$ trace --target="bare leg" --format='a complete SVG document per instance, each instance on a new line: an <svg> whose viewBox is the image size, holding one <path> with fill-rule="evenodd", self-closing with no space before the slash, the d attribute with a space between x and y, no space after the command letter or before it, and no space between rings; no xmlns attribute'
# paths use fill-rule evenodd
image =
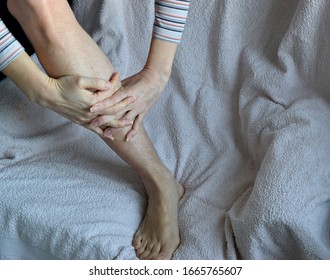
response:
<svg viewBox="0 0 330 280"><path fill-rule="evenodd" d="M115 71L107 57L81 27L77 22L66 0L8 0L8 6L13 14L19 21L33 45L42 64L50 76L55 77L66 75L78 75L82 76L109 79ZM148 197L148 206L145 217L133 240L133 245L140 259L170 259L180 242L177 215L178 202L183 193L183 187L176 182L169 170L163 165L158 156L143 127L137 136L129 142L124 141L126 133L132 128L128 128L116 130L114 136L117 140L113 142L106 139L102 139L138 173L144 183Z"/></svg>

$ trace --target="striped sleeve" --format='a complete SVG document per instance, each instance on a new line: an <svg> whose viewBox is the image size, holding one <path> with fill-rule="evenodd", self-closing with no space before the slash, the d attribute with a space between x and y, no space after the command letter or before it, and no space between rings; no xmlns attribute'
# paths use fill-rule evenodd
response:
<svg viewBox="0 0 330 280"><path fill-rule="evenodd" d="M25 50L24 49L21 44L17 41L9 31L3 22L0 17L0 72L21 53Z"/></svg>
<svg viewBox="0 0 330 280"><path fill-rule="evenodd" d="M187 17L190 4L190 0L155 0L155 19L153 31L153 36L157 38L161 39L175 43L180 43L182 36Z"/></svg>

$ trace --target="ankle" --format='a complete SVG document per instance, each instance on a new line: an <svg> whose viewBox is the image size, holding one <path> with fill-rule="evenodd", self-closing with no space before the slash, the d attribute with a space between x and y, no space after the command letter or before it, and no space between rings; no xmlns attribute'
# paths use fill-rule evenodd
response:
<svg viewBox="0 0 330 280"><path fill-rule="evenodd" d="M157 166L156 164L151 166L142 168L138 170L137 171L142 180L152 184L156 184L156 186L159 181L169 180L173 180L173 176L169 170L164 166L160 164L158 165Z"/></svg>

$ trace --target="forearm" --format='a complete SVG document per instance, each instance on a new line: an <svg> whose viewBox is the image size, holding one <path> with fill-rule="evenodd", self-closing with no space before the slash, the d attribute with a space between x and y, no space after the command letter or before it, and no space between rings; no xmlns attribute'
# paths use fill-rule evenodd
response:
<svg viewBox="0 0 330 280"><path fill-rule="evenodd" d="M12 13L19 21L35 49L40 60L47 73L52 77L60 77L68 75L81 76L108 80L113 76L114 68L108 58L84 30L80 26L77 22L66 0L43 0L39 6L37 2L28 3L31 7L25 9L16 2L27 1L29 0L10 0L13 4L9 8ZM116 139L124 139L130 127L116 131Z"/></svg>
<svg viewBox="0 0 330 280"><path fill-rule="evenodd" d="M2 71L10 80L14 82L31 101L36 102L40 104L45 106L48 101L44 99L49 95L42 95L43 92L47 92L51 81L51 79L41 71L27 54L23 52L13 61L6 66Z"/></svg>
<svg viewBox="0 0 330 280"><path fill-rule="evenodd" d="M32 101L37 101L40 91L44 89L49 81L47 76L39 69L31 59L25 52L22 46L13 36L2 21L0 18L0 70L18 86Z"/></svg>
<svg viewBox="0 0 330 280"><path fill-rule="evenodd" d="M172 71L172 68L175 57L176 52L178 45L175 43L170 42L155 38L153 38L151 42L148 58L144 68L151 71L151 72L156 74L160 80L167 83Z"/></svg>
<svg viewBox="0 0 330 280"><path fill-rule="evenodd" d="M181 41L187 18L190 4L190 0L175 0L171 1L155 0L155 18L153 32L153 37L147 62L146 67L154 70L161 75L162 80L168 80L172 70L172 67L178 45Z"/></svg>

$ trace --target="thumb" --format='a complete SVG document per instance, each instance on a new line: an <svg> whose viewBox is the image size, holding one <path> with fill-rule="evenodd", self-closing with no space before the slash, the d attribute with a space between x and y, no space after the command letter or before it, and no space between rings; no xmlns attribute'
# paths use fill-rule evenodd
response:
<svg viewBox="0 0 330 280"><path fill-rule="evenodd" d="M88 90L92 92L102 91L106 91L111 89L112 88L112 84L108 81L101 79L93 78L79 77L78 80L78 84L81 89Z"/></svg>
<svg viewBox="0 0 330 280"><path fill-rule="evenodd" d="M110 97L121 88L120 78L120 74L119 73L115 73L111 78L109 82L108 83L110 84L110 88L104 90L100 90L94 94L94 103L97 103L102 101Z"/></svg>

